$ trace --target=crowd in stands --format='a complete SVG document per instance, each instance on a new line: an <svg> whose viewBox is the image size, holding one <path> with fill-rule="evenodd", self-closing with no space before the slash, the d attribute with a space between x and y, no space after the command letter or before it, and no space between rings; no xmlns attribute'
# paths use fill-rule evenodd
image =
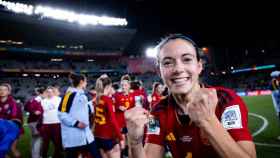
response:
<svg viewBox="0 0 280 158"><path fill-rule="evenodd" d="M117 81L118 78L123 74L127 73L129 69L129 65L125 64L129 62L129 58L123 58L119 59L108 59L108 62L99 62L98 60L84 61L72 61L70 62L66 60L62 61L38 60L29 61L27 60L12 60L8 59L0 61L0 71L3 69L21 69L28 70L32 69L43 70L61 70L77 72L83 72L87 73L89 85L94 85L98 75L110 72L109 76L111 77L113 82ZM207 75L206 80L207 83L210 77L214 78L208 83L215 85L222 85L234 89L239 92L253 90L258 90L269 89L270 77L269 72L263 71L255 71L253 72L245 72L233 74L229 74L216 76ZM0 83L10 83L13 87L13 93L15 97L19 99L23 102L31 96L33 91L34 87L42 85L58 85L63 93L67 87L68 79L67 74L62 75L58 75L54 79L51 75L36 77L35 78L34 73L26 77L18 75L22 77L10 77L12 76L4 77L0 77ZM143 82L143 85L148 92L150 92L152 88L154 82L160 81L160 77L154 72L137 73L129 72L133 74L132 77Z"/></svg>
<svg viewBox="0 0 280 158"><path fill-rule="evenodd" d="M111 60L107 63L95 61L94 59L89 59L89 61L61 61L50 61L51 59L50 60L40 61L27 61L5 60L1 60L0 65L0 69L52 69L63 70L84 71L98 71L103 69L104 70L109 70L111 69L121 71L126 70L126 65L123 64L117 60ZM58 59L54 59L52 60L56 60Z"/></svg>
<svg viewBox="0 0 280 158"><path fill-rule="evenodd" d="M227 77L222 78L221 83L223 85L226 87L228 87L234 89L238 92L250 91L259 90L265 90L270 89L270 84L271 78L268 72L248 72L246 73L238 74L234 74L226 76Z"/></svg>

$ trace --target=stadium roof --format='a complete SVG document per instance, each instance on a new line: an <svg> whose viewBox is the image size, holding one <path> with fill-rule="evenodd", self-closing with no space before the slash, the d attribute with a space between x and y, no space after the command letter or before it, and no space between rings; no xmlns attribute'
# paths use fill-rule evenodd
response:
<svg viewBox="0 0 280 158"><path fill-rule="evenodd" d="M69 43L76 42L87 43L92 47L110 48L115 49L120 47L121 49L125 47L125 51L129 54L135 54L144 53L146 48L157 43L159 38L170 33L183 33L188 35L196 41L201 46L208 46L234 48L271 49L275 49L279 50L280 40L280 35L278 19L277 6L272 4L265 3L257 4L257 2L247 4L244 2L240 3L237 1L230 3L227 2L216 4L212 2L199 1L195 4L175 1L145 0L69 0L54 1L40 1L41 4L64 7L78 11L87 12L93 11L100 15L104 14L126 18L128 22L128 27L87 28L69 25L65 27L67 24L55 21L42 21L35 24L28 22L30 25L20 25L19 23L11 22L14 16L6 16L7 13L1 12L1 29L0 33L1 37L17 37L20 35L26 40L45 45L49 43L55 44L60 41ZM40 2L35 0L23 1L32 4L36 4ZM23 20L24 16L16 19ZM41 27L43 24L48 23L45 27ZM235 51L235 55L238 55L239 51ZM14 33L14 36L10 35Z"/></svg>
<svg viewBox="0 0 280 158"><path fill-rule="evenodd" d="M81 26L64 22L52 20L40 20L30 17L23 15L16 15L9 13L5 13L1 12L0 15L0 22L1 28L0 34L1 40L9 40L22 41L27 46L54 48L58 45L65 45L70 46L83 45L84 48L88 50L92 49L95 50L121 50L125 49L131 39L135 33L135 29L130 29L122 27L119 28L115 27L105 27L97 26L93 28L88 26Z"/></svg>

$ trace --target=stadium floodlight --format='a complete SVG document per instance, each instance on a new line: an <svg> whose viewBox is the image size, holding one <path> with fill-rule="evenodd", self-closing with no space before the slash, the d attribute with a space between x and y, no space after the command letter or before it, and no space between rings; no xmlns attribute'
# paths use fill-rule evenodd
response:
<svg viewBox="0 0 280 158"><path fill-rule="evenodd" d="M52 57L51 62L60 62L64 60L61 58L53 58Z"/></svg>
<svg viewBox="0 0 280 158"><path fill-rule="evenodd" d="M71 22L76 22L82 25L99 25L110 26L108 25L115 26L122 26L127 25L127 23L126 19L116 18L103 16L99 17L94 15L81 14L75 13L75 12L62 9L55 8L44 6L36 6L34 12L36 14L41 15L41 17L45 17L54 19L59 20Z"/></svg>
<svg viewBox="0 0 280 158"><path fill-rule="evenodd" d="M81 14L76 16L79 18L77 18L77 22L82 25L98 25L99 23L99 17L98 17L94 15L89 15Z"/></svg>
<svg viewBox="0 0 280 158"><path fill-rule="evenodd" d="M71 11L64 10L56 8L53 8L45 6L39 6L41 5L37 6L36 5L34 12L36 14L41 15L42 18L46 17L58 20L61 20L71 22L75 21L75 13Z"/></svg>
<svg viewBox="0 0 280 158"><path fill-rule="evenodd" d="M114 26L126 26L128 23L126 19L124 18L119 18L104 16L99 16L86 14L82 14L71 11L64 9L55 8L46 6L39 5L35 6L19 3L9 2L1 0L0 1L0 5L4 6L6 9L16 13L23 13L29 15L38 15L42 18L49 18L57 20L66 21L72 23L77 23L81 25L91 25L96 26L94 25Z"/></svg>
<svg viewBox="0 0 280 158"><path fill-rule="evenodd" d="M0 40L0 43L11 44L17 45L21 45L24 43L22 42L9 40Z"/></svg>
<svg viewBox="0 0 280 158"><path fill-rule="evenodd" d="M92 59L89 59L86 61L90 62L94 62L96 60Z"/></svg>
<svg viewBox="0 0 280 158"><path fill-rule="evenodd" d="M101 16L103 17L100 17L99 22L99 24L104 25L119 25L124 26L122 25L127 25L127 23L125 19L115 18L105 16Z"/></svg>
<svg viewBox="0 0 280 158"><path fill-rule="evenodd" d="M22 42L13 41L10 43L17 45L22 45L24 43Z"/></svg>
<svg viewBox="0 0 280 158"><path fill-rule="evenodd" d="M147 48L146 51L146 57L152 58L156 58L157 56L157 52L156 48Z"/></svg>
<svg viewBox="0 0 280 158"><path fill-rule="evenodd" d="M0 5L2 5L7 8L7 9L16 13L21 13L29 15L32 15L33 13L33 9L35 8L31 5L29 5L21 3L17 3L4 1L0 0Z"/></svg>
<svg viewBox="0 0 280 158"><path fill-rule="evenodd" d="M20 45L24 44L22 43L24 42L15 42L15 44Z"/></svg>
<svg viewBox="0 0 280 158"><path fill-rule="evenodd" d="M56 48L63 49L67 46L64 45L56 45Z"/></svg>

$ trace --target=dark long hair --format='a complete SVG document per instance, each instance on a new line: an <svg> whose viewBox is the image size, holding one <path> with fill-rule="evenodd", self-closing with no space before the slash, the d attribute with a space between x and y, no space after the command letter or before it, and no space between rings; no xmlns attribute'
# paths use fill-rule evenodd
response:
<svg viewBox="0 0 280 158"><path fill-rule="evenodd" d="M86 78L86 76L82 74L71 73L69 76L70 81L73 87L77 87L79 85L80 81L84 81Z"/></svg>

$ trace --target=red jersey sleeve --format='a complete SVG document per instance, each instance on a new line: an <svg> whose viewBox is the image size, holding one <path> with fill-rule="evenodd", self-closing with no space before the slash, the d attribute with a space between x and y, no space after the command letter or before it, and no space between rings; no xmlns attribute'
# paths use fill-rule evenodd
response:
<svg viewBox="0 0 280 158"><path fill-rule="evenodd" d="M235 141L240 141L245 140L252 141L252 137L249 130L248 125L248 111L246 106L242 99L234 92L230 90L228 94L231 98L227 105L222 106L222 108L220 114L220 119L223 126L229 133Z"/></svg>
<svg viewBox="0 0 280 158"><path fill-rule="evenodd" d="M234 102L236 104L234 105L239 105L240 110L241 114L241 119L242 127L239 129L230 129L229 132L235 141L248 140L252 141L252 137L249 130L248 125L248 111L246 106L242 99L238 96L237 96Z"/></svg>

